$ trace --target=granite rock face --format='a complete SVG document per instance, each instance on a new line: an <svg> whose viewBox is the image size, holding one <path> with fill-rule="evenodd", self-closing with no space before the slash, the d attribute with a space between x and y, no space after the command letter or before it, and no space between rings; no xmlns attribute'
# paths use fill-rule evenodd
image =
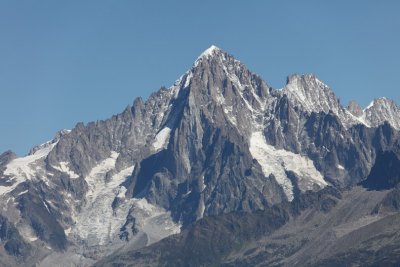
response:
<svg viewBox="0 0 400 267"><path fill-rule="evenodd" d="M53 140L33 148L27 156L18 158L11 151L0 154L0 202L3 208L1 214L14 228L15 238L21 245L10 246L9 265L19 252L26 255L31 247L35 250L33 263L43 267L66 262L79 266L86 266L122 247L136 249L149 245L169 235L178 233L202 218L234 212L252 212L271 208L277 204L295 201L308 191L316 192L330 185L339 190L375 177L374 172L387 156L394 162L400 156L399 128L400 115L399 108L394 102L384 98L376 100L364 110L354 103L344 108L332 90L314 75L290 75L284 89L273 89L262 79L248 70L245 65L214 45L201 54L190 69L169 88L162 87L145 101L139 97L121 113L105 120L85 124L79 123L71 130L59 131Z"/></svg>

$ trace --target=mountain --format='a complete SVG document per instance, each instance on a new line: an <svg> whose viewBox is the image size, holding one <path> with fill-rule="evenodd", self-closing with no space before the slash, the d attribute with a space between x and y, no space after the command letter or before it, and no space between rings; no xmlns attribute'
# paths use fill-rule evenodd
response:
<svg viewBox="0 0 400 267"><path fill-rule="evenodd" d="M138 98L121 113L105 120L85 124L79 123L71 130L59 131L53 140L33 148L27 156L18 158L10 151L0 154L0 202L3 206L0 216L0 264L6 266L70 266L111 265L121 260L122 265L190 265L221 265L269 264L266 251L282 256L275 261L284 265L295 264L295 260L286 259L289 255L305 265L304 259L315 254L295 254L295 250L306 246L303 234L292 233L295 229L310 230L310 239L319 240L320 247L334 250L318 260L335 263L333 257L342 251L321 237L344 227L345 237L367 225L391 219L390 215L398 211L396 166L400 155L399 129L400 109L394 102L385 98L376 99L363 111L354 101L347 107L342 106L332 90L314 75L290 75L283 89L273 89L262 79L248 70L241 62L217 47L211 46L198 57L191 68L169 88L162 87L145 101ZM287 242L269 249L267 242L282 229L290 232L297 245L291 249ZM265 242L266 250L257 250L257 259L245 249L254 249L254 242ZM376 221L369 218L379 205L388 206ZM357 211L356 201L369 203L367 208ZM353 243L354 253L358 253L362 241ZM205 253L211 253L210 262L204 262ZM303 218L305 213L312 213L308 219ZM329 226L313 227L311 223ZM333 220L344 215L343 220Z"/></svg>

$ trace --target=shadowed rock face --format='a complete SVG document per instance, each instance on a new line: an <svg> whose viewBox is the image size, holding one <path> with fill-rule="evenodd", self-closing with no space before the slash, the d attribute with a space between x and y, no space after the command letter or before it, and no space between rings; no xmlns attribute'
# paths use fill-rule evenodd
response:
<svg viewBox="0 0 400 267"><path fill-rule="evenodd" d="M23 240L15 226L11 223L4 217L0 215L0 247L1 245L0 251L2 251L2 256L0 259L0 265L5 266L12 266L12 265L16 266L20 264L25 260L28 259L31 253L31 247L28 243Z"/></svg>
<svg viewBox="0 0 400 267"><path fill-rule="evenodd" d="M390 151L384 151L386 152L381 152L377 155L376 160L367 179L362 182L362 185L370 190L387 190L395 187L400 181L400 160L394 152Z"/></svg>
<svg viewBox="0 0 400 267"><path fill-rule="evenodd" d="M186 229L199 219L235 212L251 212L268 209L279 203L299 199L307 191L318 191L329 185L341 190L364 181L385 190L395 185L399 150L399 135L397 122L400 117L397 105L386 99L375 100L365 111L354 104L344 108L331 89L314 75L291 75L283 89L275 90L258 76L252 73L240 62L219 48L211 47L202 54L188 71L169 88L163 87L144 101L139 97L121 113L105 120L85 124L79 123L70 131L60 131L53 140L33 148L27 157L18 158L11 152L0 154L0 202L4 207L1 215L12 223L24 242L37 249L36 260L41 259L44 265L53 265L61 254L75 265L87 265L123 246L136 249L176 232L176 228ZM328 212L337 201L330 199L323 203L318 212ZM277 216L277 222L267 226L275 229L287 223L287 218ZM150 231L160 233L153 236Z"/></svg>

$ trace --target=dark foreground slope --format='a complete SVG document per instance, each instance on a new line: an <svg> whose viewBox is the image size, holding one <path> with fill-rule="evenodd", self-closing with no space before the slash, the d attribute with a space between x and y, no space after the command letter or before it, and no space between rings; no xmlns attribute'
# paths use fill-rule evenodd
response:
<svg viewBox="0 0 400 267"><path fill-rule="evenodd" d="M158 243L140 250L117 253L99 262L94 266L311 266L348 266L353 264L374 265L383 263L387 266L391 266L400 261L398 252L400 247L398 205L399 189L380 191L371 191L359 186L341 193L330 187L316 193L307 193L291 203L283 203L259 212L249 213L232 213L220 216L205 218L197 222L180 234L166 238Z"/></svg>

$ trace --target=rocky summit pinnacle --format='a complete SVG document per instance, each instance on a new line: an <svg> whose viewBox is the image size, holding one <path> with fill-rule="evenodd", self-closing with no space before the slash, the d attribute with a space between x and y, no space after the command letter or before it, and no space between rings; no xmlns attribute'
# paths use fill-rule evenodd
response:
<svg viewBox="0 0 400 267"><path fill-rule="evenodd" d="M221 49L214 45L212 45L208 48L203 52L202 52L198 58L199 59L205 57L209 57L214 55L218 53L221 53L222 51Z"/></svg>
<svg viewBox="0 0 400 267"><path fill-rule="evenodd" d="M354 101L350 101L348 105L347 110L352 114L357 117L361 117L363 115L363 111L362 109L357 102Z"/></svg>
<svg viewBox="0 0 400 267"><path fill-rule="evenodd" d="M104 267L135 255L137 261L144 257L143 262L161 261L150 265L169 265L165 255L155 256L156 251L180 251L178 243L187 240L202 241L201 235L213 232L243 239L226 241L226 244L245 244L273 232L306 210L314 214L328 214L341 199L340 192L345 188L355 188L368 179L368 185L390 190L398 180L390 178L396 169L382 176L392 180L379 187L379 171L398 161L399 153L400 110L394 102L386 99L379 99L363 110L354 104L344 108L331 88L314 75L290 75L284 89L274 89L235 58L215 46L211 46L198 57L192 67L169 88L162 87L145 101L138 98L122 112L106 120L77 124L72 130L59 132L53 140L34 147L29 155L18 158L11 152L1 154L0 159L0 229L9 229L0 233L0 266L28 265L49 266L62 265L89 266L104 258ZM232 259L240 254L220 255L221 251L233 252L233 248L228 246L223 249L219 247L202 260L195 257L182 259L183 265L195 266L212 264L203 260L209 257L228 257L215 259L215 264ZM369 205L380 204L386 193L362 193L355 191L359 202L369 198ZM342 221L333 229L335 238L347 234L349 221ZM372 212L365 207L359 212L345 217L360 220ZM346 208L353 200L345 194L342 208ZM115 255L136 250L141 252L120 258ZM389 210L395 209L396 205L389 206L391 197L384 206ZM288 255L301 249L283 249ZM310 230L315 228L319 223L312 221ZM314 258L301 253L298 258ZM170 242L171 247L164 248L163 242ZM196 244L198 250L204 248L204 244ZM224 225L232 220L239 224ZM296 235L295 242L305 239ZM281 258L276 260L282 264L288 266ZM194 243L183 246L193 249Z"/></svg>

